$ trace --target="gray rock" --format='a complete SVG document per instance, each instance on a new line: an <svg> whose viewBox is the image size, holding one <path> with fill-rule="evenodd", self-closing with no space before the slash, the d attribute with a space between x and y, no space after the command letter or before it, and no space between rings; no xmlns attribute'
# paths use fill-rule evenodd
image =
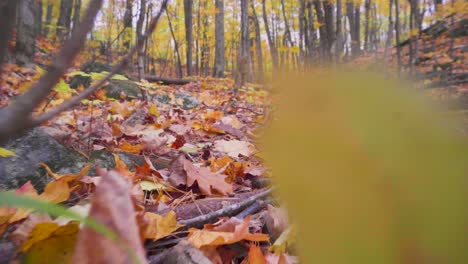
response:
<svg viewBox="0 0 468 264"><path fill-rule="evenodd" d="M4 148L16 153L16 156L4 158L0 157L0 189L17 189L29 180L38 190L42 190L45 185L52 179L38 163L46 163L54 172L61 174L70 173L78 173L86 164L86 160L83 156L72 150L68 149L59 143L45 132L42 128L34 128L25 135L17 139L10 141Z"/></svg>
<svg viewBox="0 0 468 264"><path fill-rule="evenodd" d="M190 110L195 108L198 107L199 103L197 99L189 94L181 93L180 94L176 94L175 97L178 98L183 99L183 100L182 104L179 104L180 107L185 110Z"/></svg>
<svg viewBox="0 0 468 264"><path fill-rule="evenodd" d="M120 96L122 92L126 95L126 99L142 98L143 96L142 91L138 85L134 82L129 80L111 80L108 85L103 88L107 91L106 96L110 98L119 99L117 100L121 99L121 96Z"/></svg>
<svg viewBox="0 0 468 264"><path fill-rule="evenodd" d="M110 151L104 150L99 150L97 151L93 151L90 155L90 161L92 164L96 164L101 168L111 169L115 167L115 161L114 157ZM141 166L144 164L144 157L124 152L116 153L119 157L127 166L130 170L134 170L134 164ZM90 175L94 173L93 168L90 172Z"/></svg>

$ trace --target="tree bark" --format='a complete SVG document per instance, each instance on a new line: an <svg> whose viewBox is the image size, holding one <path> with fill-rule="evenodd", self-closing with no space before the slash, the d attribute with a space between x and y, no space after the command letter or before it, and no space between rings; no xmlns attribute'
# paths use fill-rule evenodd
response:
<svg viewBox="0 0 468 264"><path fill-rule="evenodd" d="M37 13L39 9L38 2L34 0L24 0L19 3L18 9L18 19L17 23L16 46L16 57L20 63L25 63L29 62L33 60L36 47L36 38L38 34L38 29L37 25L41 23Z"/></svg>
<svg viewBox="0 0 468 264"><path fill-rule="evenodd" d="M385 44L384 54L383 61L385 69L385 71L388 63L387 61L388 55L388 51L392 42L393 30L393 15L392 10L393 4L393 0L390 0L389 5L389 14L388 19L389 23L388 27L387 38Z"/></svg>
<svg viewBox="0 0 468 264"><path fill-rule="evenodd" d="M251 72L250 65L251 67L251 62L249 50L249 17L248 13L249 7L249 0L241 0L241 30L240 45L238 54L237 75L235 82L237 87L241 87L247 82L251 80L249 76Z"/></svg>
<svg viewBox="0 0 468 264"><path fill-rule="evenodd" d="M0 26L0 41L0 74L1 72L1 66L5 58L8 48L12 30L13 29L16 18L18 1L4 1L0 3L0 24L3 26Z"/></svg>
<svg viewBox="0 0 468 264"><path fill-rule="evenodd" d="M264 72L263 57L261 44L261 40L260 29L259 21L255 8L254 3L255 2L251 1L251 5L253 17L253 20L255 28L255 42L257 65L257 81L262 82L264 81Z"/></svg>
<svg viewBox="0 0 468 264"><path fill-rule="evenodd" d="M133 24L133 14L132 10L133 4L133 0L126 0L126 6L124 16L124 20L123 24L124 24L123 45L125 49L129 49L131 45L132 34L133 28L132 30Z"/></svg>
<svg viewBox="0 0 468 264"><path fill-rule="evenodd" d="M369 45L369 34L370 12L371 0L365 0L365 20L364 45L364 49L367 53L370 50Z"/></svg>
<svg viewBox="0 0 468 264"><path fill-rule="evenodd" d="M177 61L177 76L178 78L182 78L183 75L182 70L181 57L180 59L179 46L177 40L175 36L174 31L170 17L170 15L168 11L166 9L166 13L168 21L169 28L173 39L175 51L175 53Z"/></svg>
<svg viewBox="0 0 468 264"><path fill-rule="evenodd" d="M323 63L327 60L327 56L328 56L327 50L329 46L326 27L323 25L325 25L325 21L323 12L321 2L320 0L314 0L313 2L316 13L317 18L317 22L321 25L319 28L319 32L320 52L320 56Z"/></svg>
<svg viewBox="0 0 468 264"><path fill-rule="evenodd" d="M263 20L264 24L270 51L273 67L273 73L274 71L275 73L278 68L278 57L277 50L275 44L273 36L272 38L272 33L270 30L267 14L266 9L266 5L265 0L262 0L262 10Z"/></svg>
<svg viewBox="0 0 468 264"><path fill-rule="evenodd" d="M193 34L192 24L193 10L193 5L192 0L184 0L184 19L185 23L186 43L187 46L186 51L186 61L187 75L190 76L192 75L192 56Z"/></svg>
<svg viewBox="0 0 468 264"><path fill-rule="evenodd" d="M70 35L71 18L72 14L72 6L73 2L70 0L61 0L60 5L60 12L57 24L56 34L60 41L61 42L62 42L68 38L69 33Z"/></svg>
<svg viewBox="0 0 468 264"><path fill-rule="evenodd" d="M213 76L220 78L224 77L225 57L225 40L224 33L225 35L224 28L224 0L216 0L215 3L216 12L215 19L215 59L214 72Z"/></svg>
<svg viewBox="0 0 468 264"><path fill-rule="evenodd" d="M337 12L336 17L336 32L335 51L334 49L335 57L335 61L336 63L340 63L342 52L343 54L343 36L342 25L343 27L342 18L342 2L341 0L337 0L336 5Z"/></svg>
<svg viewBox="0 0 468 264"><path fill-rule="evenodd" d="M326 31L326 39L327 47L325 51L325 57L327 62L331 62L332 61L331 52L332 47L335 45L335 37L336 33L334 29L334 23L335 23L333 11L333 4L329 1L327 0L322 2L323 4L324 15Z"/></svg>
<svg viewBox="0 0 468 264"><path fill-rule="evenodd" d="M47 6L46 16L45 21L43 24L43 34L46 38L47 37L50 31L51 23L52 23L52 19L53 3L48 3Z"/></svg>
<svg viewBox="0 0 468 264"><path fill-rule="evenodd" d="M399 9L399 4L398 0L395 0L395 28L396 48L397 57L398 69L398 73L400 73L401 69L401 55L400 36L400 28Z"/></svg>
<svg viewBox="0 0 468 264"><path fill-rule="evenodd" d="M82 0L73 0L75 1L74 6L73 23L73 27L74 29L78 27L80 22L81 8L82 4Z"/></svg>
<svg viewBox="0 0 468 264"><path fill-rule="evenodd" d="M136 42L138 43L142 41L143 41L143 26L145 18L146 12L146 0L140 0L140 6L139 15L136 26ZM144 49L142 48L137 52L138 60L138 74L140 81L143 76L144 76L145 72L144 65Z"/></svg>

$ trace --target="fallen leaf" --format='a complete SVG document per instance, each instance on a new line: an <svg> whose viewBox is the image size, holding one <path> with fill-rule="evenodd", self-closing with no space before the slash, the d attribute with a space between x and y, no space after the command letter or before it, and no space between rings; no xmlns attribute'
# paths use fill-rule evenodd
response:
<svg viewBox="0 0 468 264"><path fill-rule="evenodd" d="M52 220L49 215L42 213L33 213L23 222L21 223L15 231L11 233L10 238L17 246L21 246L28 238L30 234L36 225L41 223L45 223L47 222L51 224Z"/></svg>
<svg viewBox="0 0 468 264"><path fill-rule="evenodd" d="M103 223L117 234L119 238L119 243L110 238L98 233L93 230L86 227L79 234L73 258L73 263L79 264L96 263L112 263L121 264L132 263L135 259L141 263L146 263L145 253L143 248L135 215L135 210L130 193L131 187L129 183L116 171L107 172L102 170L98 170L98 174L103 178L97 188L91 203L91 208L89 217L96 221ZM124 242L123 247L120 243ZM129 255L130 251L133 256Z"/></svg>
<svg viewBox="0 0 468 264"><path fill-rule="evenodd" d="M24 195L29 196L34 198L38 198L39 196L36 190L29 180L22 186L20 188L16 190L16 194ZM15 213L14 216L10 218L9 223L13 223L21 220L27 217L32 211L33 210L28 209L18 208Z"/></svg>
<svg viewBox="0 0 468 264"><path fill-rule="evenodd" d="M171 211L164 216L163 216L148 212L145 213L145 219L148 223L145 233L145 238L150 239L157 240L167 236L182 226L178 225L176 219L176 215L174 211Z"/></svg>
<svg viewBox="0 0 468 264"><path fill-rule="evenodd" d="M143 148L144 147L140 144L131 144L128 142L123 142L119 147L119 149L125 152L133 153L137 154L141 152Z"/></svg>
<svg viewBox="0 0 468 264"><path fill-rule="evenodd" d="M255 153L256 151L255 147L250 143L248 142L236 140L226 141L228 140L217 140L214 145L215 149L216 150L225 153L231 157L236 158L238 158L240 154L248 157Z"/></svg>
<svg viewBox="0 0 468 264"><path fill-rule="evenodd" d="M226 176L219 174L213 173L209 168L196 166L188 160L184 160L184 169L187 174L187 186L192 186L196 181L201 192L208 195L212 195L212 190L216 191L223 195L229 194L233 192L233 189L231 185L225 181Z"/></svg>
<svg viewBox="0 0 468 264"><path fill-rule="evenodd" d="M127 166L120 158L117 154L113 154L115 162L115 164L116 164L114 169L120 173L121 175L125 176L129 179L133 180L135 174L129 170L129 169Z"/></svg>
<svg viewBox="0 0 468 264"><path fill-rule="evenodd" d="M1 148L0 146L0 157L8 157L15 156L17 155L13 152L4 148Z"/></svg>
<svg viewBox="0 0 468 264"><path fill-rule="evenodd" d="M261 250L260 247L259 247L253 243L251 243L248 255L248 258L249 264L267 264L266 259Z"/></svg>
<svg viewBox="0 0 468 264"><path fill-rule="evenodd" d="M45 188L43 193L39 196L39 198L54 203L58 203L66 201L69 199L71 191L72 191L69 187L68 183L64 180L60 179L60 180L53 181L47 184Z"/></svg>
<svg viewBox="0 0 468 264"><path fill-rule="evenodd" d="M237 129L240 129L245 126L241 123L236 116L230 115L228 116L223 117L219 120L223 123Z"/></svg>
<svg viewBox="0 0 468 264"><path fill-rule="evenodd" d="M296 257L291 256L286 254L282 254L278 255L278 254L269 253L265 256L266 258L267 264L295 264L299 263L299 262Z"/></svg>
<svg viewBox="0 0 468 264"><path fill-rule="evenodd" d="M202 230L191 228L189 231L188 241L192 243L195 247L200 248L204 246L217 246L222 245L233 244L242 240L257 241L255 242L265 241L269 241L269 236L265 234L253 234L249 232L249 228L250 216L247 216L241 224L234 226L234 230L230 232L223 231Z"/></svg>
<svg viewBox="0 0 468 264"><path fill-rule="evenodd" d="M55 263L70 263L73 255L77 236L79 231L78 222L71 222L64 226L60 226L55 223L43 223L36 225L31 233L30 237L23 245L21 249L22 252L26 252L25 263L38 263L42 264Z"/></svg>

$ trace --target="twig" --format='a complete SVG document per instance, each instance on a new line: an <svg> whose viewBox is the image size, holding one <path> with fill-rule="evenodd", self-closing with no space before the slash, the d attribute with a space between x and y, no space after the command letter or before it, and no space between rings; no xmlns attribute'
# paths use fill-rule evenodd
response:
<svg viewBox="0 0 468 264"><path fill-rule="evenodd" d="M94 91L104 85L108 81L112 78L112 76L122 70L127 64L138 49L143 46L145 40L149 37L156 27L158 23L160 17L167 5L168 0L164 0L162 4L161 8L157 14L153 19L148 30L143 37L128 53L117 65L113 67L109 74L95 84L86 89L81 93L75 97L67 101L50 111L34 119L31 123L35 126L47 121L54 117L58 114L80 103L84 99L91 95Z"/></svg>
<svg viewBox="0 0 468 264"><path fill-rule="evenodd" d="M234 204L213 212L190 219L178 221L180 222L178 223L185 226L181 229L186 229L192 227L200 227L207 223L214 221L218 218L224 216L231 216L245 209L256 202L257 200L264 199L273 192L271 188L250 197L238 203Z"/></svg>

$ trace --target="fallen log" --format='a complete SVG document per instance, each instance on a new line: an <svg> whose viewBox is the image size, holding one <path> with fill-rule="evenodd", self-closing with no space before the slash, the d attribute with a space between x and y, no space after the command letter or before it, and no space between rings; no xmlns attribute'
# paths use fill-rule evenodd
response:
<svg viewBox="0 0 468 264"><path fill-rule="evenodd" d="M167 78L156 76L143 76L145 77L143 78L149 82L155 82L160 83L166 85L184 85L189 83L193 81L194 80L185 79L181 79Z"/></svg>

